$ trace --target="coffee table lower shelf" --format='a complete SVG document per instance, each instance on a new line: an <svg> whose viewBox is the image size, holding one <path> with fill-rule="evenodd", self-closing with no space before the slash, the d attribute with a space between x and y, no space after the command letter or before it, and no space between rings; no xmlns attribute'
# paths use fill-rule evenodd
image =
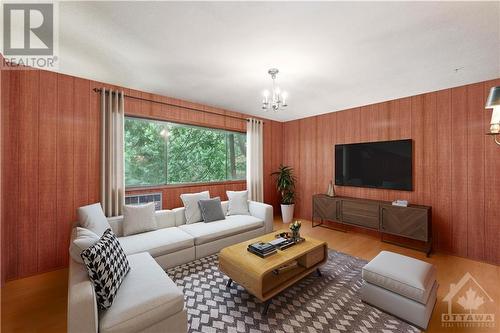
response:
<svg viewBox="0 0 500 333"><path fill-rule="evenodd" d="M264 302L264 307L262 311L262 315L266 316L269 308L269 307L272 303L272 298L270 298L265 301ZM232 286L233 280L230 278L229 278L226 286L229 288ZM322 275L319 267L317 268L316 269L316 275L319 277L323 276ZM300 280L299 278L297 281Z"/></svg>

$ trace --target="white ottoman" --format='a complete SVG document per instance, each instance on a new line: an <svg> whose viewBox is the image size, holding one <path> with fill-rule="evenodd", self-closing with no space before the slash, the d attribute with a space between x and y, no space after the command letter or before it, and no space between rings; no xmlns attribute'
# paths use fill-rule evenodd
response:
<svg viewBox="0 0 500 333"><path fill-rule="evenodd" d="M364 284L361 290L361 297L363 301L402 319L407 321L421 328L426 329L434 306L436 302L438 285L436 279L436 270L434 266L423 261L386 251L382 251L371 261L362 268L362 275Z"/></svg>

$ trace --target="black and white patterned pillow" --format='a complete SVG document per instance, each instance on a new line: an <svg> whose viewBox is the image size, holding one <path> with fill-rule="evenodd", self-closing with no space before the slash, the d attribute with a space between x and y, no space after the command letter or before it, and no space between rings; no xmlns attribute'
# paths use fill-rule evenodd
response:
<svg viewBox="0 0 500 333"><path fill-rule="evenodd" d="M114 298L124 278L130 269L128 260L117 238L111 229L107 229L99 241L82 252L81 256L87 268L90 279L93 283L97 298L98 306L102 309L107 309L112 305Z"/></svg>

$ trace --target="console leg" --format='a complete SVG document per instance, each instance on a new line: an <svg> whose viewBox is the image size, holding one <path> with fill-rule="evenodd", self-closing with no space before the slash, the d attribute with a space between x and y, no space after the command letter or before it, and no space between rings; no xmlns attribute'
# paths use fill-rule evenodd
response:
<svg viewBox="0 0 500 333"><path fill-rule="evenodd" d="M264 307L262 313L262 315L266 316L270 305L272 302L272 300L269 300L264 303Z"/></svg>
<svg viewBox="0 0 500 333"><path fill-rule="evenodd" d="M233 280L231 279L229 279L227 283L227 286L228 288L231 287Z"/></svg>
<svg viewBox="0 0 500 333"><path fill-rule="evenodd" d="M321 277L322 275L322 274L319 268L317 268L316 273L317 277Z"/></svg>

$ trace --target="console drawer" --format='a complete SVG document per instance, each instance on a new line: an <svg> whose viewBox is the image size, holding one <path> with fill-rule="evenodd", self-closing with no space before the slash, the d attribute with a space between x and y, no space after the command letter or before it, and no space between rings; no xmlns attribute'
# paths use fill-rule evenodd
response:
<svg viewBox="0 0 500 333"><path fill-rule="evenodd" d="M345 200L342 204L342 219L344 223L352 224L361 226L373 229L379 229L379 206L377 203L365 202L360 202Z"/></svg>

